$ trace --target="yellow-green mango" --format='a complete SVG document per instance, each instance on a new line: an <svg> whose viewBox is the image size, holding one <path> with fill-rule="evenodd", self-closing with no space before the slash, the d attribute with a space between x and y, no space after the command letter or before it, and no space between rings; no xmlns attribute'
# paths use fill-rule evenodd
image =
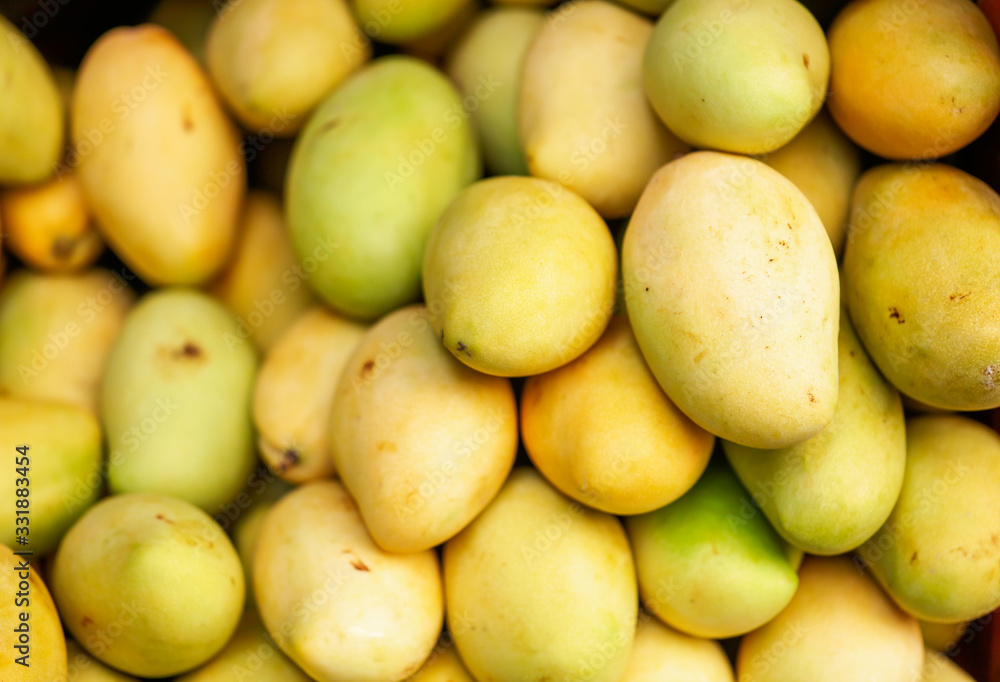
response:
<svg viewBox="0 0 1000 682"><path fill-rule="evenodd" d="M946 651L957 642L966 630L969 622L963 621L956 623L937 623L919 620L921 631L925 645L925 649L942 652Z"/></svg>
<svg viewBox="0 0 1000 682"><path fill-rule="evenodd" d="M228 347L224 336L235 333L236 325L230 312L203 292L180 288L167 288L148 294L132 309L110 354L101 390L101 415L109 446L109 484L113 493L155 492L173 495L212 513L238 493L245 484L255 465L250 402L257 362L254 350L247 345Z"/></svg>
<svg viewBox="0 0 1000 682"><path fill-rule="evenodd" d="M101 268L77 275L46 275L23 270L12 276L0 295L0 394L72 404L96 413L98 409L99 388L110 352L134 299L134 295L121 277Z"/></svg>
<svg viewBox="0 0 1000 682"><path fill-rule="evenodd" d="M867 171L859 181L853 196L851 224L843 261L850 313L859 335L880 370L903 393L931 406L953 410L979 410L1000 407L1000 288L996 285L1000 266L1000 197L985 183L953 167L940 164L914 166L882 165Z"/></svg>
<svg viewBox="0 0 1000 682"><path fill-rule="evenodd" d="M92 45L81 64L74 93L71 120L73 146L66 164L77 169L89 205L106 241L132 270L151 285L202 283L218 272L230 255L245 190L245 164L238 135L220 105L209 82L195 60L171 34L159 26L148 24L135 27L118 27L106 33Z"/></svg>
<svg viewBox="0 0 1000 682"><path fill-rule="evenodd" d="M626 670L618 682L734 682L733 669L720 644L716 641L689 636L674 630L647 615L644 619L640 616L633 647Z"/></svg>
<svg viewBox="0 0 1000 682"><path fill-rule="evenodd" d="M241 0L224 6L213 23L207 37L206 52L208 69L221 95L242 124L251 131L267 131L276 136L293 136L307 115L326 95L371 56L370 40L355 46L355 35L358 30L346 0Z"/></svg>
<svg viewBox="0 0 1000 682"><path fill-rule="evenodd" d="M625 316L615 316L602 337L582 356L558 369L529 378L523 388L520 405L521 431L524 447L540 472L563 493L594 508L613 514L639 514L653 511L677 499L693 486L707 465L716 439L691 421L666 396L645 363Z"/></svg>
<svg viewBox="0 0 1000 682"><path fill-rule="evenodd" d="M64 682L137 682L137 678L109 668L96 659L90 656L75 640L69 639L66 643L68 666L68 673Z"/></svg>
<svg viewBox="0 0 1000 682"><path fill-rule="evenodd" d="M350 0L358 24L367 36L380 42L392 44L408 43L433 33L447 24L456 15L460 13L471 0Z"/></svg>
<svg viewBox="0 0 1000 682"><path fill-rule="evenodd" d="M654 512L626 518L626 525L635 555L640 593L647 608L667 624L685 633L701 637L723 638L741 635L766 623L785 607L795 592L798 581L790 553L783 540L754 506L749 495L723 460L709 465L693 488L678 500Z"/></svg>
<svg viewBox="0 0 1000 682"><path fill-rule="evenodd" d="M841 257L846 237L846 229L853 187L861 172L860 156L856 147L836 125L824 109L792 141L763 159L767 164L792 181L805 195L823 222L837 258Z"/></svg>
<svg viewBox="0 0 1000 682"><path fill-rule="evenodd" d="M208 289L238 315L240 336L229 339L232 344L237 344L249 336L263 353L269 350L288 327L307 309L315 303L315 298L305 281L306 275L299 267L289 239L281 206L277 198L265 191L252 191L247 195L240 223L238 240L231 261Z"/></svg>
<svg viewBox="0 0 1000 682"><path fill-rule="evenodd" d="M456 650L450 634L446 633L420 669L412 676L407 678L407 682L476 682L464 665Z"/></svg>
<svg viewBox="0 0 1000 682"><path fill-rule="evenodd" d="M64 131L64 114L59 95L51 70L33 44L13 25L4 17L0 16L0 71L6 75L0 84L0 184L32 183L44 180L52 174L63 151Z"/></svg>
<svg viewBox="0 0 1000 682"><path fill-rule="evenodd" d="M259 435L258 446L262 458L271 470L285 480L296 483L332 475L335 471L330 452L330 411L338 381L352 353L365 333L364 326L343 318L323 307L316 307L299 317L264 358L254 389L253 407L254 423Z"/></svg>
<svg viewBox="0 0 1000 682"><path fill-rule="evenodd" d="M290 161L286 191L287 215L293 246L311 285L331 306L346 314L364 318L376 318L419 297L421 265L428 234L445 207L460 190L478 177L480 166L475 137L457 91L438 70L411 57L391 56L377 60L350 78L319 105L299 135Z"/></svg>
<svg viewBox="0 0 1000 682"><path fill-rule="evenodd" d="M155 5L148 21L159 25L170 31L203 67L206 63L205 51L208 34L211 26L217 16L228 9L228 3L217 2L213 0L161 0Z"/></svg>
<svg viewBox="0 0 1000 682"><path fill-rule="evenodd" d="M877 682L918 682L923 658L923 647L917 622L898 609L870 578L859 572L848 557L807 557L801 566L799 587L790 604L771 621L743 638L737 658L737 678L739 682L786 682L790 681L839 682L850 680Z"/></svg>
<svg viewBox="0 0 1000 682"><path fill-rule="evenodd" d="M837 265L830 241L817 214L801 191L776 171L753 159L712 152L695 152L664 166L650 181L627 227L622 248L623 285L629 318L646 362L671 400L696 423L719 437L752 447L770 449L786 447L814 436L833 418L838 393L837 341L840 297Z"/></svg>
<svg viewBox="0 0 1000 682"><path fill-rule="evenodd" d="M457 83L475 123L486 168L497 175L528 175L528 170L517 127L518 96L524 56L546 18L541 10L528 7L492 7L477 14L447 55L445 72Z"/></svg>
<svg viewBox="0 0 1000 682"><path fill-rule="evenodd" d="M842 315L839 336L839 399L832 421L815 436L801 443L776 450L759 450L729 442L723 442L725 453L734 470L776 530L790 543L812 554L831 555L847 552L861 545L879 529L892 511L902 487L906 461L906 443L904 414L899 394L881 375L867 356L847 317Z"/></svg>
<svg viewBox="0 0 1000 682"><path fill-rule="evenodd" d="M859 551L860 556L899 606L915 617L933 622L952 623L978 618L1000 606L1000 498L995 494L1000 487L1000 435L980 423L961 416L924 416L908 419L906 472L900 497L884 526Z"/></svg>
<svg viewBox="0 0 1000 682"><path fill-rule="evenodd" d="M351 493L374 540L387 551L410 552L431 548L452 538L490 503L502 486L514 462L518 444L517 407L509 380L480 373L462 364L442 346L422 305L404 307L383 318L364 335L343 367L329 414L330 445L334 465L344 485Z"/></svg>
<svg viewBox="0 0 1000 682"><path fill-rule="evenodd" d="M5 654L0 659L0 679L22 682L49 682L65 680L67 675L67 660L66 643L59 614L47 587L37 572L37 565L29 561L29 557L16 556L9 547L0 545L0 588L5 596L0 605L0 646Z"/></svg>
<svg viewBox="0 0 1000 682"><path fill-rule="evenodd" d="M693 146L746 154L760 154L774 151L792 140L815 116L824 102L830 70L830 56L823 30L808 9L795 0L675 0L660 17L646 48L643 72L645 90L654 109L672 132Z"/></svg>
<svg viewBox="0 0 1000 682"><path fill-rule="evenodd" d="M184 672L204 663L221 650L237 627L244 604L243 574L236 551L222 529L204 512L178 498L150 493L113 495L96 504L70 529L60 545L51 568L52 589L59 612L71 634L92 655L112 667L140 677L164 677Z"/></svg>
<svg viewBox="0 0 1000 682"><path fill-rule="evenodd" d="M259 535L253 573L256 599L265 628L284 653L317 682L400 682L418 669L434 648L443 622L443 595L437 556L433 550L402 554L386 553L373 542L347 490L338 482L326 480L304 483L282 498L267 515Z"/></svg>
<svg viewBox="0 0 1000 682"><path fill-rule="evenodd" d="M632 9L654 17L660 16L675 0L622 0L622 4Z"/></svg>
<svg viewBox="0 0 1000 682"><path fill-rule="evenodd" d="M559 182L583 197L605 218L621 218L631 213L651 176L664 164L688 150L661 122L647 100L642 81L644 51L654 28L650 20L605 0L581 0L559 22L551 19L542 26L525 56L520 82L518 125L530 174Z"/></svg>
<svg viewBox="0 0 1000 682"><path fill-rule="evenodd" d="M444 546L444 571L448 626L463 661L476 679L497 682L521 682L528 680L586 679L595 682L617 682L623 673L632 647L637 616L636 572L626 536L617 518L586 508L560 494L532 469L522 467L515 469L491 505L458 535Z"/></svg>
<svg viewBox="0 0 1000 682"><path fill-rule="evenodd" d="M507 176L482 180L461 193L442 215L428 241L423 270L423 290L435 332L446 346L460 361L481 372L504 376L528 376L548 371L574 360L596 342L609 322L615 301L617 258L612 237L601 217L578 195L554 182L535 178Z"/></svg>
<svg viewBox="0 0 1000 682"><path fill-rule="evenodd" d="M924 662L919 682L976 682L973 678L944 654L933 651L925 651Z"/></svg>

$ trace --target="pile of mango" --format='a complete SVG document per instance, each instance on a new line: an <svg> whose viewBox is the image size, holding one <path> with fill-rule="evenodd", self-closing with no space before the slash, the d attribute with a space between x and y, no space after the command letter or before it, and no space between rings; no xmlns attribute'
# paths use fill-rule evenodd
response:
<svg viewBox="0 0 1000 682"><path fill-rule="evenodd" d="M0 20L0 225L7 266L0 287L0 680L91 682L171 678L181 681L460 682L959 682L986 662L991 613L1000 606L1000 434L1000 311L1000 80L1000 49L988 16L999 6L962 0L564 0L498 0L490 6L460 0L162 0L146 24L107 29L77 64L49 65L29 37L44 37L46 12Z"/></svg>

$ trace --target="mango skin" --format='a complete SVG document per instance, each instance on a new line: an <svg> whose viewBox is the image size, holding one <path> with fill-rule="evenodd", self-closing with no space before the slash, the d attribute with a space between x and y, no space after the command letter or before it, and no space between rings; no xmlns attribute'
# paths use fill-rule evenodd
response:
<svg viewBox="0 0 1000 682"><path fill-rule="evenodd" d="M854 0L839 13L829 30L831 60L830 109L839 126L859 145L885 158L899 160L940 158L965 146L985 132L1000 111L1000 49L989 22L975 4L958 0L938 0L907 5L903 10L894 0Z"/></svg>
<svg viewBox="0 0 1000 682"><path fill-rule="evenodd" d="M450 636L446 633L420 669L412 677L407 678L407 682L476 682L466 669L455 648L454 643Z"/></svg>
<svg viewBox="0 0 1000 682"><path fill-rule="evenodd" d="M366 34L384 43L395 44L407 43L428 36L449 23L452 18L461 13L472 0L350 0L358 26L364 28Z"/></svg>
<svg viewBox="0 0 1000 682"><path fill-rule="evenodd" d="M655 17L659 17L675 0L623 0L622 4L636 11Z"/></svg>
<svg viewBox="0 0 1000 682"><path fill-rule="evenodd" d="M734 672L720 644L716 641L697 638L682 634L647 616L645 620L640 616L633 647L627 668L618 682L662 682L667 679L673 682L734 682Z"/></svg>
<svg viewBox="0 0 1000 682"><path fill-rule="evenodd" d="M869 170L860 179L854 193L851 223L843 264L848 305L858 334L880 371L903 393L929 406L951 410L979 410L1000 407L1000 290L996 285L996 272L1000 272L1000 197L983 182L951 166L933 164L921 166L884 165ZM947 228L948 240L940 240L941 230Z"/></svg>
<svg viewBox="0 0 1000 682"><path fill-rule="evenodd" d="M727 442L722 443L729 462L776 530L790 543L812 554L833 555L847 552L861 545L876 532L890 515L902 488L906 461L906 443L904 413L899 394L881 375L866 354L845 314L841 319L838 362L840 377L838 405L832 420L819 434L799 444L776 450L758 450Z"/></svg>
<svg viewBox="0 0 1000 682"><path fill-rule="evenodd" d="M423 270L423 288L432 323L443 344L463 362L479 372L504 376L526 376L546 372L574 360L596 342L608 323L615 304L617 258L612 237L600 216L579 196L554 182L533 178L506 176L482 180L461 193L442 215L428 241Z"/></svg>
<svg viewBox="0 0 1000 682"><path fill-rule="evenodd" d="M632 212L647 182L659 167L689 149L664 126L650 105L642 85L643 55L653 29L652 21L604 0L582 0L560 20L551 20L542 25L525 56L520 84L518 123L531 175L559 182L583 197L605 218L621 218Z"/></svg>
<svg viewBox="0 0 1000 682"><path fill-rule="evenodd" d="M150 285L202 284L219 271L230 254L245 190L245 163L236 130L216 100L210 83L195 61L170 33L156 25L114 28L92 44L78 72L71 113L73 148L68 163L77 169L87 199L105 240L131 269Z"/></svg>
<svg viewBox="0 0 1000 682"><path fill-rule="evenodd" d="M250 403L257 362L254 350L247 345L228 347L225 338L236 326L231 313L204 293L181 288L167 288L146 295L131 311L110 354L101 390L101 417L109 443L108 481L112 493L155 492L174 495L213 514L241 490L255 467Z"/></svg>
<svg viewBox="0 0 1000 682"><path fill-rule="evenodd" d="M923 656L923 647L917 622L898 609L870 578L859 572L848 557L807 557L801 566L799 588L789 605L774 619L742 639L737 659L737 678L739 682L784 682L788 680L808 680L818 682L840 682L844 680L871 682L919 682Z"/></svg>
<svg viewBox="0 0 1000 682"><path fill-rule="evenodd" d="M672 132L692 146L745 154L760 154L774 151L789 142L818 113L825 99L830 67L829 52L823 30L809 11L794 0L675 0L660 17L646 49L643 74L645 90L654 109Z"/></svg>
<svg viewBox="0 0 1000 682"><path fill-rule="evenodd" d="M51 70L37 49L4 17L0 17L0 70L7 75L0 86L0 178L0 184L34 183L43 181L52 174L63 150L65 118L58 91Z"/></svg>
<svg viewBox="0 0 1000 682"><path fill-rule="evenodd" d="M462 109L458 93L445 77L428 65L411 57L391 56L377 60L354 75L317 107L296 141L286 181L286 209L293 246L311 285L329 305L350 316L374 319L419 297L421 264L429 231L452 198L480 175L480 164L474 133Z"/></svg>
<svg viewBox="0 0 1000 682"><path fill-rule="evenodd" d="M444 571L448 625L463 661L476 679L503 682L552 679L586 675L595 682L616 682L623 673L632 647L637 613L637 597L634 565L625 534L616 518L584 507L562 496L530 468L516 468L490 506L468 527L444 546ZM598 667L586 663L588 655L600 650L605 664Z"/></svg>
<svg viewBox="0 0 1000 682"><path fill-rule="evenodd" d="M953 645L957 643L960 637L965 633L968 622L963 621L958 623L936 623L920 620L919 622L926 650L945 652Z"/></svg>
<svg viewBox="0 0 1000 682"><path fill-rule="evenodd" d="M1000 484L1000 436L987 427L963 416L921 416L907 421L907 462L904 483L897 504L881 530L859 550L859 555L899 607L921 620L945 623L976 619L1000 606L1000 502L994 494Z"/></svg>
<svg viewBox="0 0 1000 682"><path fill-rule="evenodd" d="M260 533L254 566L255 595L264 626L283 651L312 678L320 682L399 682L415 672L430 654L438 638L443 620L443 597L437 557L433 550L393 555L379 549L371 539L350 496L340 483L328 480L305 483L282 498L267 515Z"/></svg>
<svg viewBox="0 0 1000 682"><path fill-rule="evenodd" d="M66 645L68 664L67 682L137 682L137 678L109 668L91 656L74 640L68 638Z"/></svg>
<svg viewBox="0 0 1000 682"><path fill-rule="evenodd" d="M541 473L564 494L597 509L614 514L639 514L653 511L677 499L691 488L707 466L716 438L689 420L666 396L647 367L625 317L615 315L601 339L581 357L564 366L527 380L521 394L521 431L525 449Z"/></svg>
<svg viewBox="0 0 1000 682"><path fill-rule="evenodd" d="M622 248L624 293L630 321L646 362L671 400L698 425L725 439L756 448L784 448L814 436L833 418L838 388L837 345L840 294L837 267L830 241L814 209L793 183L759 161L713 152L695 152L665 166L651 179L627 227Z"/></svg>
<svg viewBox="0 0 1000 682"><path fill-rule="evenodd" d="M0 587L8 597L0 602L0 645L6 653L0 660L0 679L30 682L49 682L66 679L67 671L66 641L60 621L60 617L49 591L37 572L37 564L31 564L26 572L21 567L29 558L15 556L12 549L0 544ZM20 613L28 613L30 647L29 668L14 662L22 654L13 648L18 643L18 634L13 631L21 622ZM16 593L21 589L20 584L27 579L28 603L15 605Z"/></svg>

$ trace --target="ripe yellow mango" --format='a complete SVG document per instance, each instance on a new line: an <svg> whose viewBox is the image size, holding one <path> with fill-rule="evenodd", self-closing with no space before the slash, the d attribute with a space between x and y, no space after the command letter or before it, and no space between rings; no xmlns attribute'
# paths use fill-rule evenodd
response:
<svg viewBox="0 0 1000 682"><path fill-rule="evenodd" d="M644 620L641 614L633 648L625 672L618 682L734 682L733 670L725 653L718 642L689 636L674 630L647 615Z"/></svg>
<svg viewBox="0 0 1000 682"><path fill-rule="evenodd" d="M92 657L74 640L68 638L66 645L68 664L68 673L65 682L137 682L137 678L109 668L96 659Z"/></svg>
<svg viewBox="0 0 1000 682"><path fill-rule="evenodd" d="M407 678L407 682L476 682L469 673L462 662L455 648L454 642L449 633L445 633L431 654L420 669L412 677Z"/></svg>
<svg viewBox="0 0 1000 682"><path fill-rule="evenodd" d="M0 647L5 651L0 660L0 679L28 682L47 682L66 680L67 662L66 642L60 622L60 617L49 591L37 572L37 564L29 563L28 557L17 557L9 547L0 545L0 588L7 597L0 602ZM17 632L18 628L27 629L26 641L21 639L23 632Z"/></svg>
<svg viewBox="0 0 1000 682"><path fill-rule="evenodd" d="M923 667L920 678L920 682L975 682L975 680L945 655L934 651L926 651Z"/></svg>

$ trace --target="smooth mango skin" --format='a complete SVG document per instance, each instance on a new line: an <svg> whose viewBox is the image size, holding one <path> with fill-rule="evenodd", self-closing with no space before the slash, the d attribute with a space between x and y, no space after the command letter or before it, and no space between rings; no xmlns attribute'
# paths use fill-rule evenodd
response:
<svg viewBox="0 0 1000 682"><path fill-rule="evenodd" d="M696 423L722 438L755 448L782 448L814 436L831 420L836 406L838 386L837 345L840 294L836 259L821 221L803 194L788 180L759 161L713 152L695 152L667 165L653 177L627 227L622 250L623 285L630 322L646 361L671 400Z"/></svg>
<svg viewBox="0 0 1000 682"><path fill-rule="evenodd" d="M286 207L292 244L310 283L328 304L347 315L374 319L419 297L421 264L429 231L454 195L479 176L480 166L475 137L455 88L434 68L411 57L391 56L376 60L346 81L319 105L298 137L289 166L286 191Z"/></svg>
<svg viewBox="0 0 1000 682"><path fill-rule="evenodd" d="M973 678L944 654L932 651L925 651L925 657L920 682L975 682Z"/></svg>
<svg viewBox="0 0 1000 682"><path fill-rule="evenodd" d="M792 680L808 680L816 682L841 682L846 679L861 682L919 682L924 651L917 622L898 609L870 578L859 572L848 557L806 557L799 572L799 588L789 605L771 621L743 638L737 658L737 678L739 682L784 682Z"/></svg>
<svg viewBox="0 0 1000 682"><path fill-rule="evenodd" d="M435 331L446 347L464 363L481 372L503 376L528 376L552 370L577 358L596 342L609 322L614 306L617 266L617 257L612 237L601 217L579 196L556 183L542 179L507 176L482 180L461 193L442 215L428 241L423 270L423 290Z"/></svg>
<svg viewBox="0 0 1000 682"><path fill-rule="evenodd" d="M334 88L367 60L371 54L371 41L354 42L358 28L345 0L242 0L225 6L213 23L207 37L206 52L208 69L220 93L241 123L250 130L270 130L275 136L289 136L297 132L308 113Z"/></svg>
<svg viewBox="0 0 1000 682"><path fill-rule="evenodd" d="M996 273L1000 271L1000 197L982 181L942 163L919 166L885 165L868 170L860 179L854 193L851 224L843 261L850 314L860 337L879 369L901 392L931 406L952 410L979 410L1000 407L1000 289L996 284ZM942 229L947 229L948 240L941 240Z"/></svg>
<svg viewBox="0 0 1000 682"><path fill-rule="evenodd" d="M677 499L691 488L707 466L716 438L692 422L666 396L645 363L625 316L615 316L602 337L583 356L564 366L527 380L521 393L521 433L526 450L540 472L563 493L587 505L612 514L639 514L653 511Z"/></svg>
<svg viewBox="0 0 1000 682"><path fill-rule="evenodd" d="M6 654L0 658L0 679L28 682L48 682L65 680L67 673L66 642L55 605L49 591L37 571L37 564L31 564L27 571L19 567L28 561L28 557L17 557L9 547L2 545L0 549L0 587L7 598L0 601L0 646ZM30 656L27 660L29 667L18 664L14 660L24 654L12 648L20 643L14 629L20 626L22 613L28 614ZM27 603L15 604L16 594L22 588L21 583L27 581Z"/></svg>
<svg viewBox="0 0 1000 682"><path fill-rule="evenodd" d="M626 526L635 556L640 593L647 608L668 625L690 635L711 638L725 638L744 634L766 623L785 607L795 592L798 580L784 542L763 516L753 506L750 496L726 464L718 461L711 464L692 489L676 501L652 513L626 518Z"/></svg>
<svg viewBox="0 0 1000 682"><path fill-rule="evenodd" d="M97 503L69 530L60 545L50 570L53 594L63 620L73 637L100 661L127 673L142 677L163 677L177 674L201 665L221 650L237 627L244 604L243 574L236 551L222 529L206 513L178 498L152 493L116 494ZM111 638L106 633L121 630L121 635Z"/></svg>
<svg viewBox="0 0 1000 682"><path fill-rule="evenodd" d="M240 222L238 239L231 261L208 289L239 316L242 334L236 339L230 339L234 344L245 338L247 331L261 352L267 352L282 334L299 316L317 301L305 281L306 275L299 267L289 238L280 202L274 195L263 191L251 191L247 196Z"/></svg>
<svg viewBox="0 0 1000 682"><path fill-rule="evenodd" d="M856 146L843 134L824 109L790 142L762 160L794 183L803 193L816 210L824 225L838 260L842 254L846 235L846 228L854 185L861 172L860 156Z"/></svg>
<svg viewBox="0 0 1000 682"><path fill-rule="evenodd" d="M457 84L463 96L476 103L472 115L482 151L485 168L497 175L528 175L528 170L517 126L518 99L524 58L539 29L546 20L542 10L528 7L491 7L477 14L449 52L445 64L445 71Z"/></svg>
<svg viewBox="0 0 1000 682"><path fill-rule="evenodd" d="M968 623L964 621L957 623L936 623L920 620L919 624L925 645L925 649L942 652L947 651L952 645L956 643L966 630Z"/></svg>
<svg viewBox="0 0 1000 682"><path fill-rule="evenodd" d="M264 358L254 389L253 406L254 424L258 432L258 447L262 458L271 470L286 481L297 483L330 476L335 470L330 451L330 411L338 381L352 353L366 331L365 326L343 318L323 307L317 306L299 317Z"/></svg>
<svg viewBox="0 0 1000 682"><path fill-rule="evenodd" d="M92 44L78 72L71 114L73 148L68 163L77 169L87 199L105 240L128 266L151 285L201 284L219 271L231 253L245 189L245 164L236 130L226 116L198 64L169 32L153 24L112 29Z"/></svg>
<svg viewBox="0 0 1000 682"><path fill-rule="evenodd" d="M653 28L652 21L604 0L582 0L564 17L553 16L540 28L525 57L520 84L518 125L531 175L559 182L583 197L605 218L618 218L630 214L653 173L666 162L688 150L661 122L649 104L642 86L643 56Z"/></svg>
<svg viewBox="0 0 1000 682"><path fill-rule="evenodd" d="M365 33L381 42L396 45L410 42L428 36L447 24L469 4L472 0L350 0L358 26L363 28Z"/></svg>
<svg viewBox="0 0 1000 682"><path fill-rule="evenodd" d="M340 478L351 493L375 542L388 551L411 552L432 548L452 538L490 503L502 486L513 465L518 443L516 399L508 379L482 374L467 367L445 349L429 323L426 309L419 305L405 307L383 318L364 335L343 367L330 410L329 425L332 459Z"/></svg>
<svg viewBox="0 0 1000 682"><path fill-rule="evenodd" d="M58 91L51 70L33 44L25 38L19 30L4 17L0 17L0 72L7 74L0 85L0 184L12 184L41 182L51 175L63 150L65 118Z"/></svg>
<svg viewBox="0 0 1000 682"><path fill-rule="evenodd" d="M131 311L110 354L101 390L101 416L109 444L108 480L112 493L155 492L173 495L214 513L240 491L255 467L250 404L257 362L254 350L247 345L227 347L225 336L236 332L231 312L202 292L180 288L167 288L146 295Z"/></svg>
<svg viewBox="0 0 1000 682"><path fill-rule="evenodd" d="M637 616L636 572L625 534L617 518L581 506L560 494L531 468L516 467L491 505L468 527L444 546L444 572L448 625L463 661L476 680L515 682L585 678L594 682L617 682L623 673L632 647ZM602 665L587 662L598 651Z"/></svg>
<svg viewBox="0 0 1000 682"><path fill-rule="evenodd" d="M937 0L900 6L895 0L854 0L839 13L829 30L831 62L830 109L839 126L859 145L887 159L929 159L945 156L965 146L985 132L1000 110L1000 47L987 19L974 3L957 0Z"/></svg>
<svg viewBox="0 0 1000 682"><path fill-rule="evenodd" d="M663 12L649 40L644 59L643 80L651 104L665 124L678 137L696 147L747 154L759 154L774 151L792 140L815 116L824 102L830 70L830 56L823 30L811 13L796 0L676 0Z"/></svg>
<svg viewBox="0 0 1000 682"><path fill-rule="evenodd" d="M720 644L716 641L692 637L676 631L647 616L645 620L640 616L634 643L627 667L619 682L728 682L734 682L734 672Z"/></svg>
<svg viewBox="0 0 1000 682"><path fill-rule="evenodd" d="M443 595L437 557L433 550L402 554L386 553L372 541L348 492L338 481L326 480L304 483L282 498L266 517L259 535L254 567L255 594L262 620L271 636L288 657L318 682L398 682L416 671L429 656L437 640L443 621Z"/></svg>
<svg viewBox="0 0 1000 682"><path fill-rule="evenodd" d="M137 678L109 668L96 659L92 657L74 640L68 638L66 645L68 668L66 682L137 682Z"/></svg>
<svg viewBox="0 0 1000 682"><path fill-rule="evenodd" d="M420 669L412 677L407 678L407 682L476 682L464 665L455 648L454 643L450 636L446 633Z"/></svg>
<svg viewBox="0 0 1000 682"><path fill-rule="evenodd" d="M759 450L728 442L723 443L725 453L732 467L774 527L788 542L812 554L831 555L847 552L861 545L879 529L891 513L902 487L906 461L906 443L904 413L899 394L881 375L866 354L847 317L842 315L839 336L839 400L832 420L819 434L799 444L777 450Z"/></svg>
<svg viewBox="0 0 1000 682"><path fill-rule="evenodd" d="M1000 484L1000 435L982 424L961 416L924 416L908 419L906 474L898 502L882 529L858 551L860 556L899 606L916 618L934 622L958 622L977 618L1000 606L1000 502L995 494Z"/></svg>

